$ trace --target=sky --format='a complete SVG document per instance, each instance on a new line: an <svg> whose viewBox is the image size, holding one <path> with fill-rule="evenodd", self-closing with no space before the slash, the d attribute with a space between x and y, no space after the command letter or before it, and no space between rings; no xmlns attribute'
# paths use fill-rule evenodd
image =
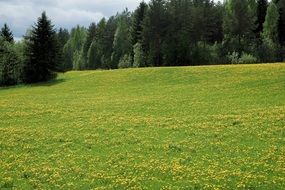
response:
<svg viewBox="0 0 285 190"><path fill-rule="evenodd" d="M46 11L47 15L52 21L56 28L62 27L70 29L78 24L88 27L91 22L98 22L101 18L105 17L107 18L123 10L127 7L132 11L138 6L141 0L0 0L0 27L7 23L13 32L15 38L21 38L25 34L27 29L31 27L36 21L43 11ZM144 1L148 3L148 0Z"/></svg>

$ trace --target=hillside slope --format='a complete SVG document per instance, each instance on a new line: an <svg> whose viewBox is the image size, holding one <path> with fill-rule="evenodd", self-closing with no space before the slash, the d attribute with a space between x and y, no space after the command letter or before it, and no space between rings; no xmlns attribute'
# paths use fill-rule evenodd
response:
<svg viewBox="0 0 285 190"><path fill-rule="evenodd" d="M33 189L90 189L94 188L111 189L171 189L186 188L209 189L218 188L237 189L285 189L285 64L269 64L267 65L219 66L201 67L155 68L102 71L71 72L60 75L56 82L11 88L0 89L0 188Z"/></svg>

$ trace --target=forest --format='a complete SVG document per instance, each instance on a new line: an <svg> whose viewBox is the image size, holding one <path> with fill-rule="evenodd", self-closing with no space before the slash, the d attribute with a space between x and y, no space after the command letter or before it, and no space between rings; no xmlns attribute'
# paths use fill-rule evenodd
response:
<svg viewBox="0 0 285 190"><path fill-rule="evenodd" d="M12 32L9 27L9 23L5 24L1 30L0 45L0 86L6 86L42 82L54 79L58 73L73 70L86 70L170 66L189 66L223 64L240 64L282 62L285 57L285 0L279 0L227 0L222 3L209 0L152 0L148 3L142 2L132 13L127 9L108 18L103 18L97 23L91 23L88 28L78 25L69 31L63 28L56 28L44 11L33 27L29 28L21 41L15 41Z"/></svg>

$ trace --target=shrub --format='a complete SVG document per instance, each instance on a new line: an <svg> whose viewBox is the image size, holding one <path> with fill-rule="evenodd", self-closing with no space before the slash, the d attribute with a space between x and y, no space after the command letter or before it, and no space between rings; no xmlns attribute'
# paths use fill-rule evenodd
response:
<svg viewBox="0 0 285 190"><path fill-rule="evenodd" d="M238 64L239 62L239 56L238 52L233 52L233 53L228 55L228 59L229 59L231 64Z"/></svg>
<svg viewBox="0 0 285 190"><path fill-rule="evenodd" d="M240 58L239 57L238 63L241 64L247 64L256 63L258 61L257 58L250 54L245 53L244 52Z"/></svg>
<svg viewBox="0 0 285 190"><path fill-rule="evenodd" d="M132 63L131 56L130 56L126 54L126 55L123 56L120 60L118 66L120 69L127 68L128 68L132 67Z"/></svg>
<svg viewBox="0 0 285 190"><path fill-rule="evenodd" d="M258 59L252 55L247 53L242 53L241 57L240 58L238 52L233 52L232 54L228 55L228 59L230 60L231 64L246 64L257 63L258 61Z"/></svg>

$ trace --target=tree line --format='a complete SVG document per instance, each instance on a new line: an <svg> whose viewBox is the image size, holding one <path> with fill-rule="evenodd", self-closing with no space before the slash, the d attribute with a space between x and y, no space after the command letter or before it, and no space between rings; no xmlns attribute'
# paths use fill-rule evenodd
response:
<svg viewBox="0 0 285 190"><path fill-rule="evenodd" d="M142 1L135 11L131 12L127 9L107 19L103 18L97 23L93 23L87 28L78 25L69 31L62 28L56 30L44 12L35 25L29 29L21 42L14 42L12 33L6 23L1 31L0 44L0 85L11 85L21 83L31 83L45 81L55 78L57 73L72 70L111 69L137 67L202 65L213 64L230 64L268 62L278 62L284 60L285 53L285 0L274 0L270 2L266 0L227 0L222 3L209 0L151 0L148 4Z"/></svg>

